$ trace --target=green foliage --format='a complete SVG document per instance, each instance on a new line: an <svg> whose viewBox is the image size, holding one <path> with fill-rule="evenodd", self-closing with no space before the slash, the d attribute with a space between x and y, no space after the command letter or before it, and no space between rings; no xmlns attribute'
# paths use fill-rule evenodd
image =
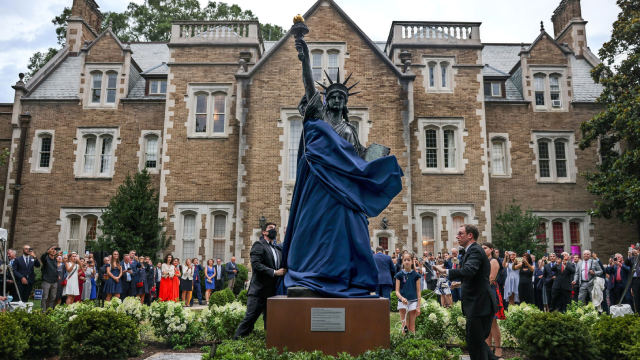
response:
<svg viewBox="0 0 640 360"><path fill-rule="evenodd" d="M590 213L594 217L611 218L614 214L620 222L640 225L640 75L638 69L640 62L640 7L637 0L618 0L617 4L622 9L614 23L610 41L604 43L598 55L603 62L592 70L591 75L595 82L602 85L603 91L597 100L598 104L605 106L605 110L590 120L581 124L582 137L578 146L583 150L599 143L599 152L603 161L596 166L596 171L583 173L588 182L587 191L599 197ZM613 65L618 59L623 59L619 65Z"/></svg>
<svg viewBox="0 0 640 360"><path fill-rule="evenodd" d="M150 320L154 330L154 335L158 338L162 339L165 344L173 348L177 346L185 348L190 347L203 336L203 327L202 323L203 319L189 309L183 308L182 303L168 301L166 302L154 302L151 306L149 313Z"/></svg>
<svg viewBox="0 0 640 360"><path fill-rule="evenodd" d="M60 345L60 329L58 325L54 323L52 319L45 314L39 311L31 313L22 310L11 313L11 316L19 322L21 328L20 335L28 340L28 347L22 356L16 358L25 359L39 359L51 357L57 355Z"/></svg>
<svg viewBox="0 0 640 360"><path fill-rule="evenodd" d="M70 305L62 304L55 307L54 310L49 313L49 315L54 322L63 329L67 326L70 320L76 316L92 310L95 308L95 302L88 300L80 302L76 302Z"/></svg>
<svg viewBox="0 0 640 360"><path fill-rule="evenodd" d="M450 335L452 337L465 346L466 346L466 318L462 311L462 306L460 301L458 301L449 309L450 319L450 323L448 328L448 332Z"/></svg>
<svg viewBox="0 0 640 360"><path fill-rule="evenodd" d="M16 336L16 334L21 334L22 332L19 320L15 318L9 313L0 313L0 360L7 360L20 359L27 349L29 345L28 340L25 336Z"/></svg>
<svg viewBox="0 0 640 360"><path fill-rule="evenodd" d="M221 306L213 306L209 309L204 309L201 315L204 317L207 334L216 341L229 340L233 339L235 332L246 313L246 307L238 302L234 302Z"/></svg>
<svg viewBox="0 0 640 360"><path fill-rule="evenodd" d="M584 360L597 360L598 351L588 328L581 322L565 314L554 312L549 313L539 313L530 315L521 325L516 335L522 354L532 360L563 360L567 357Z"/></svg>
<svg viewBox="0 0 640 360"><path fill-rule="evenodd" d="M498 248L513 251L520 255L530 250L532 254L541 259L547 248L547 239L538 239L537 235L544 235L546 231L540 228L540 221L538 217L532 213L532 209L528 209L523 212L520 204L517 204L514 198L512 204L503 208L498 209L495 220L492 226L492 242Z"/></svg>
<svg viewBox="0 0 640 360"><path fill-rule="evenodd" d="M162 230L165 218L158 218L159 196L146 169L143 169L132 177L128 174L123 183L118 189L115 196L110 199L108 206L104 209L98 226L102 233L94 244L87 244L93 250L118 251L122 254L134 249L139 253L155 256L161 250L167 247L171 239L166 237L166 232Z"/></svg>
<svg viewBox="0 0 640 360"><path fill-rule="evenodd" d="M449 334L447 330L450 325L450 315L448 310L440 306L440 304L435 300L429 300L421 304L421 314L415 319L416 333L419 338L430 340L437 344L444 345L449 338Z"/></svg>
<svg viewBox="0 0 640 360"><path fill-rule="evenodd" d="M248 297L248 290L243 290L238 294L237 301L239 301L242 305L246 306L247 305Z"/></svg>
<svg viewBox="0 0 640 360"><path fill-rule="evenodd" d="M55 17L51 22L56 26L56 31L57 41L58 45L62 46L66 43L67 27L67 21L71 14L71 8L65 7L60 15Z"/></svg>
<svg viewBox="0 0 640 360"><path fill-rule="evenodd" d="M61 349L61 355L79 359L124 359L128 357L135 357L139 355L141 346L139 338L139 324L123 314L112 311L101 311L97 308L83 313L73 318L68 325L63 335Z"/></svg>
<svg viewBox="0 0 640 360"><path fill-rule="evenodd" d="M233 292L234 294L238 294L243 290L245 281L248 279L248 270L245 266L240 264L236 264L238 268L238 273L236 273L236 279L234 285ZM224 281L223 287L226 288L228 287L228 279Z"/></svg>
<svg viewBox="0 0 640 360"><path fill-rule="evenodd" d="M59 52L59 49L53 48L50 47L46 52L37 52L32 55L29 60L27 67L29 71L27 72L26 77L27 82L32 77L50 60Z"/></svg>
<svg viewBox="0 0 640 360"><path fill-rule="evenodd" d="M593 326L598 320L600 315L598 311L592 303L585 305L581 302L572 301L567 307L567 311L565 313L575 319L579 320L585 325L589 327Z"/></svg>
<svg viewBox="0 0 640 360"><path fill-rule="evenodd" d="M262 36L264 41L277 41L285 35L286 31L282 27L274 24L267 23L261 25Z"/></svg>
<svg viewBox="0 0 640 360"><path fill-rule="evenodd" d="M638 345L638 341L640 334L640 318L632 315L626 315L623 317L612 318L612 316L602 315L591 328L591 334L599 350L602 357L610 358L620 360L638 359L640 356ZM630 351L628 355L624 353L630 350L634 350L634 346L636 351Z"/></svg>
<svg viewBox="0 0 640 360"><path fill-rule="evenodd" d="M523 323L533 315L541 313L541 311L536 307L526 303L518 305L511 305L505 313L506 319L498 322L500 327L502 338L502 345L506 347L518 346L516 333Z"/></svg>
<svg viewBox="0 0 640 360"><path fill-rule="evenodd" d="M234 302L236 300L235 296L231 290L231 289L226 288L223 290L217 291L210 296L209 308L212 308L214 306L223 306L230 303Z"/></svg>
<svg viewBox="0 0 640 360"><path fill-rule="evenodd" d="M393 312L398 312L398 308L397 307L398 303L398 299L397 295L395 291L392 291L390 294L390 311Z"/></svg>

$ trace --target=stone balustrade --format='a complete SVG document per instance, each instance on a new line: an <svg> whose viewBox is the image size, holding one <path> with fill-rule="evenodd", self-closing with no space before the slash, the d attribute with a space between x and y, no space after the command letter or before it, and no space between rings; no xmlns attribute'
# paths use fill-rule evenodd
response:
<svg viewBox="0 0 640 360"><path fill-rule="evenodd" d="M258 21L174 21L172 24L172 30L171 43L262 43Z"/></svg>
<svg viewBox="0 0 640 360"><path fill-rule="evenodd" d="M481 23L463 22L405 22L395 21L392 25L387 45L386 52L390 50L392 44L404 45L405 44L444 44L467 45L480 45L481 43L479 30Z"/></svg>

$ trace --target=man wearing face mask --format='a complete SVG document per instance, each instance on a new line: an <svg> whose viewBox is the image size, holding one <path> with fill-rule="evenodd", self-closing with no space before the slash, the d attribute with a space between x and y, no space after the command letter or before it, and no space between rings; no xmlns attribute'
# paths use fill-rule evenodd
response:
<svg viewBox="0 0 640 360"><path fill-rule="evenodd" d="M262 237L253 244L250 253L252 272L251 282L249 287L246 314L239 326L235 335L234 340L247 336L251 333L258 318L262 313L266 331L267 317L267 299L276 295L278 277L283 276L287 270L281 267L282 261L282 251L273 244L277 236L276 227L276 223L266 223L262 230Z"/></svg>

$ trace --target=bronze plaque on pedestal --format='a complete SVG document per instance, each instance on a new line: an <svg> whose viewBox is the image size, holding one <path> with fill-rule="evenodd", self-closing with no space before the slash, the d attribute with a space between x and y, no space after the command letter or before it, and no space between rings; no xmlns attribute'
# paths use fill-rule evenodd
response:
<svg viewBox="0 0 640 360"><path fill-rule="evenodd" d="M275 347L281 350L285 347L291 352L321 350L324 354L335 356L339 353L346 352L353 356L357 356L369 350L373 350L377 348L390 348L390 323L389 300L382 298L357 299L333 298L288 298L284 295L268 298L267 313L267 348Z"/></svg>

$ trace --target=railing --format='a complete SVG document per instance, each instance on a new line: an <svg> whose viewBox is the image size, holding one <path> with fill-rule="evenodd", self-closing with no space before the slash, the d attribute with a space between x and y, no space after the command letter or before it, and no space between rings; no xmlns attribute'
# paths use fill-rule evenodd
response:
<svg viewBox="0 0 640 360"><path fill-rule="evenodd" d="M479 30L481 23L453 22L393 22L387 44L387 51L392 44L475 44L481 44Z"/></svg>
<svg viewBox="0 0 640 360"><path fill-rule="evenodd" d="M259 32L259 23L256 21L174 21L172 24L172 30L171 43L227 43L231 42L246 43L257 43L261 42L261 35Z"/></svg>

